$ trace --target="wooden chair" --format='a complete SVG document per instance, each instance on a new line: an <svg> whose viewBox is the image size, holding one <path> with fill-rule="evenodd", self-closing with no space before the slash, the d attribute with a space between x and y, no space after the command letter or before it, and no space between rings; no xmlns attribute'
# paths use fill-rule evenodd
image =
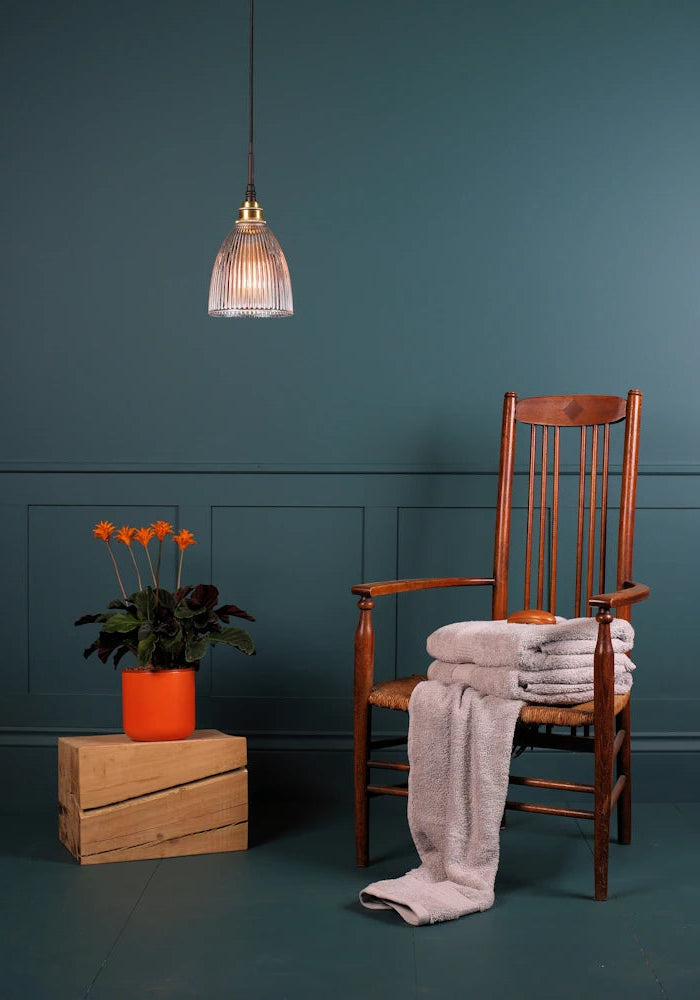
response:
<svg viewBox="0 0 700 1000"><path fill-rule="evenodd" d="M641 392L632 389L626 398L598 395L532 397L518 400L515 393L506 393L504 401L492 576L401 580L360 584L351 588L359 598L360 617L355 637L354 684L354 771L357 865L368 865L369 799L380 794L407 795L407 785L377 785L370 780L370 771L378 767L408 772L408 763L371 759L371 752L405 743L405 737L371 741L371 714L373 706L406 711L412 690L425 677L415 676L374 684L374 635L372 611L376 597L432 588L485 586L492 588L492 619L508 618L514 467L517 424L529 425L529 457L523 610L510 616L512 620L547 621L545 602L551 616L557 609L557 575L563 561L560 549L561 487L560 464L562 429L578 428L578 492L571 503L576 515L576 534L573 617L597 612L598 634L594 662L594 701L573 707L523 706L515 736L527 745L593 753L595 783L589 784L510 776L511 784L593 794L594 809L563 808L508 800L505 808L594 820L595 900L606 900L611 811L617 804L618 842L631 843L630 695L614 695L613 658L610 630L613 614L630 621L631 605L647 598L650 589L631 580L641 402ZM625 421L620 484L615 591L605 592L608 521L611 424ZM613 763L617 760L617 779L613 786Z"/></svg>

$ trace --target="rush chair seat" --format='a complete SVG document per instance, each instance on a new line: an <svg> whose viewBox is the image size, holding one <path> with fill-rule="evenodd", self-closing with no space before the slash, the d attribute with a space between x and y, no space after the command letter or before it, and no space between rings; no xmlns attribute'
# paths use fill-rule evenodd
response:
<svg viewBox="0 0 700 1000"><path fill-rule="evenodd" d="M409 770L408 762L374 759L373 752L406 743L405 737L371 740L372 709L378 707L407 712L412 690L426 678L420 674L374 684L374 633L372 614L375 597L429 589L474 586L492 588L492 619L542 623L553 621L557 606L557 580L565 564L560 539L561 475L578 472L578 490L572 507L576 515L576 542L566 566L574 578L573 617L596 614L598 630L594 662L594 700L574 706L523 705L516 730L516 741L522 745L591 753L595 762L593 784L511 776L510 784L592 794L593 809L569 808L508 800L505 808L594 821L594 899L606 900L611 811L617 806L618 842L631 843L630 694L614 694L614 656L609 627L614 615L630 622L632 605L649 597L649 588L632 580L632 563L642 394L637 390L630 390L627 398L599 395L548 396L518 399L515 393L506 393L504 399L495 528L493 576L485 577L457 577L399 580L353 585L361 614L355 636L354 683L354 767L356 854L359 867L369 864L369 801L377 795L408 795L407 785L380 785L369 778L373 769ZM529 453L523 609L509 615L509 572L516 433L519 424L529 428ZM615 591L605 592L610 494L611 426L625 422L620 475ZM573 470L560 464L563 435L578 429L578 461ZM613 768L616 761L617 777L613 785Z"/></svg>

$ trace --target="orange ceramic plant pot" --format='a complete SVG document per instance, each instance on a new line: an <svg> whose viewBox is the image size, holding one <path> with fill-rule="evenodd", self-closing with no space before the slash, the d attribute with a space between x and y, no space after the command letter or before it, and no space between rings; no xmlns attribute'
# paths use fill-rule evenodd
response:
<svg viewBox="0 0 700 1000"><path fill-rule="evenodd" d="M158 670L122 669L122 710L124 731L133 741L161 741L186 739L195 729L195 670L186 669Z"/></svg>

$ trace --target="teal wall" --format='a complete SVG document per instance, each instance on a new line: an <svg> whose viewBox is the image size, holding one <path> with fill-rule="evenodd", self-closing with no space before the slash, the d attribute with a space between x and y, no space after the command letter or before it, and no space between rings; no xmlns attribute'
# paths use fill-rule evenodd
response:
<svg viewBox="0 0 700 1000"><path fill-rule="evenodd" d="M164 515L195 531L201 544L187 553L191 572L255 614L259 655L253 662L218 653L199 674L201 722L281 740L343 740L350 730L352 582L402 573L487 572L502 392L645 392L636 575L653 585L653 601L638 611L637 731L661 750L699 748L696 719L700 688L695 662L696 595L690 582L697 561L700 520L697 375L699 356L700 5L692 0L421 2L417 0L258 0L257 25L257 193L291 266L296 315L280 322L210 320L205 314L211 264L245 191L247 11L246 0L96 0L90 3L6 3L2 47L2 267L0 271L5 377L0 425L4 615L0 723L7 742L119 726L118 676L80 655L87 638L71 621L113 595L110 569L89 531L102 515L122 523ZM423 664L419 642L434 623L487 610L483 597L428 599L423 623L415 595L378 611L380 673Z"/></svg>

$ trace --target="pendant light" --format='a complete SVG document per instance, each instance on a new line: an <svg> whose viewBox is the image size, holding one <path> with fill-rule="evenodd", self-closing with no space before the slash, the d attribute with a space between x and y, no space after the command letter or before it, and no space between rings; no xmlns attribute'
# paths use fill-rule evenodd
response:
<svg viewBox="0 0 700 1000"><path fill-rule="evenodd" d="M238 220L221 245L213 267L209 295L208 314L215 317L245 317L258 318L291 316L293 312L292 292L289 271L283 251L264 219L262 209L256 199L254 179L253 126L254 0L250 0L249 117L248 181L245 199L238 212Z"/></svg>

